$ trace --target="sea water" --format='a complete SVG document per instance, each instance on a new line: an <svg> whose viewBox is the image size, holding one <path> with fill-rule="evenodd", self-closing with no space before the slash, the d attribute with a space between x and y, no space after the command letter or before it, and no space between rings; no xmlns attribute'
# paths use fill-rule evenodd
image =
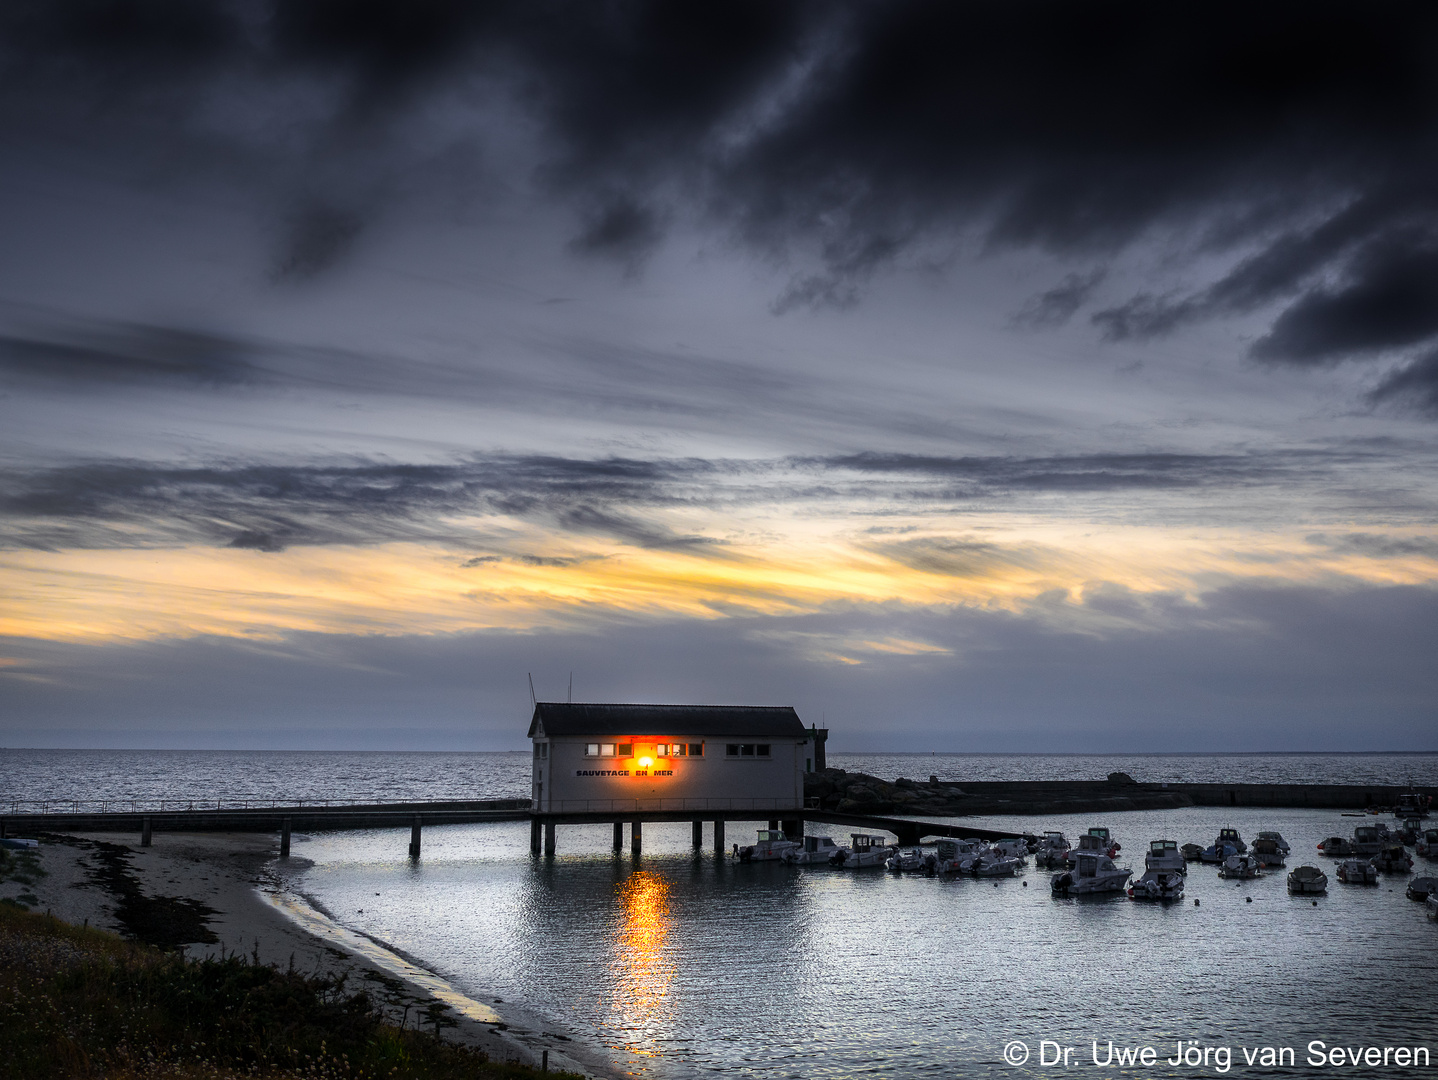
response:
<svg viewBox="0 0 1438 1080"><path fill-rule="evenodd" d="M1222 826L1280 830L1294 848L1288 865L1315 864L1330 874L1329 893L1317 898L1288 896L1281 869L1251 882L1223 882L1212 867L1192 864L1183 903L1162 906L1109 897L1055 900L1042 870L996 881L737 863L714 854L708 825L703 852L692 851L688 823L646 824L643 856L611 852L611 826L559 826L556 857L533 857L525 822L425 828L422 859L407 860L407 829L296 836L284 883L344 925L406 953L478 1001L519 1001L542 1019L545 1031L598 1045L626 1070L644 1077L1012 1077L1433 1075L1429 1068L1317 1066L1313 1055L1338 1049L1438 1047L1434 959L1438 928L1402 891L1408 875L1386 876L1377 887L1343 886L1315 844L1366 820L1319 810L1189 808L1099 815L973 818L969 824L1015 832L1108 826L1123 846L1118 862L1138 869L1151 838L1208 843ZM464 798L523 795L530 767L527 754L159 754L11 751L0 754L4 795L19 798L174 796L179 791L346 797ZM833 763L853 771L951 779L1082 779L1124 770L1138 779L1435 783L1436 755L1247 755L1161 756L833 755ZM1114 1065L1114 1055L1151 1050L1156 1067ZM743 843L765 822L730 823L725 840ZM1271 1050L1293 1055L1275 1069L1244 1063ZM843 829L809 826L844 841Z"/></svg>

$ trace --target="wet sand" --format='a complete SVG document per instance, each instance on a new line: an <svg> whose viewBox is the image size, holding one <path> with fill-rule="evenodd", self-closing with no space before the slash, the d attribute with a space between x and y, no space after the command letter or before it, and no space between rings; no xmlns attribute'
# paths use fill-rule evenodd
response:
<svg viewBox="0 0 1438 1080"><path fill-rule="evenodd" d="M239 954L306 972L347 977L350 988L368 990L394 1022L413 1025L425 1004L439 999L450 1005L455 1027L445 1027L444 1038L474 1046L493 1059L540 1066L542 1051L549 1050L549 1067L605 1078L625 1076L599 1049L580 1044L514 1003L483 997L465 998L441 979L383 943L360 939L282 888L273 866L279 850L275 837L265 834L191 833L155 834L151 848L142 847L132 838L102 833L46 836L37 853L45 875L31 885L10 881L0 883L0 897L34 896L31 906L77 925L87 924L160 945L180 947L191 957ZM306 864L291 856L290 867Z"/></svg>

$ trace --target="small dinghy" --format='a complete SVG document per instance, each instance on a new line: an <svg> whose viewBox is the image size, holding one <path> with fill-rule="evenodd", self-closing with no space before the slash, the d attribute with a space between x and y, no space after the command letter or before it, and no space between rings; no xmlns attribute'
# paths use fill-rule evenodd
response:
<svg viewBox="0 0 1438 1080"><path fill-rule="evenodd" d="M1110 856L1085 852L1078 855L1074 869L1055 875L1051 880L1051 888L1054 895L1073 896L1122 891L1132 875L1130 870L1116 867Z"/></svg>
<svg viewBox="0 0 1438 1080"><path fill-rule="evenodd" d="M1256 855L1230 855L1219 868L1218 875L1226 879L1246 880L1260 877L1263 873L1262 865Z"/></svg>
<svg viewBox="0 0 1438 1080"><path fill-rule="evenodd" d="M1413 866L1413 861L1401 844L1390 843L1385 845L1371 861L1380 873L1409 873Z"/></svg>
<svg viewBox="0 0 1438 1080"><path fill-rule="evenodd" d="M925 869L925 853L918 847L896 851L885 860L885 867L888 871L896 873L905 872L915 872Z"/></svg>
<svg viewBox="0 0 1438 1080"><path fill-rule="evenodd" d="M968 871L978 877L1011 877L1017 874L1021 864L1019 859L1004 854L996 848L983 853L968 867Z"/></svg>
<svg viewBox="0 0 1438 1080"><path fill-rule="evenodd" d="M1201 845L1193 843L1184 843L1180 849L1181 853L1187 862L1201 861L1204 848Z"/></svg>
<svg viewBox="0 0 1438 1080"><path fill-rule="evenodd" d="M1129 897L1134 900L1171 901L1182 900L1184 892L1184 878L1178 871L1149 869L1127 889Z"/></svg>
<svg viewBox="0 0 1438 1080"><path fill-rule="evenodd" d="M1371 862L1358 858L1351 858L1343 861L1338 867L1337 876L1340 881L1349 884L1363 884L1376 885L1378 880L1378 872Z"/></svg>
<svg viewBox="0 0 1438 1080"><path fill-rule="evenodd" d="M1317 845L1318 850L1326 856L1340 858L1349 857L1355 855L1356 851L1351 840L1342 836L1330 836Z"/></svg>
<svg viewBox="0 0 1438 1080"><path fill-rule="evenodd" d="M1287 886L1289 894L1310 894L1325 893L1327 888L1328 880L1326 873L1319 868L1305 865L1297 868L1287 875Z"/></svg>
<svg viewBox="0 0 1438 1080"><path fill-rule="evenodd" d="M1438 892L1438 878L1427 876L1413 878L1408 884L1405 891L1406 896L1412 900L1423 901Z"/></svg>

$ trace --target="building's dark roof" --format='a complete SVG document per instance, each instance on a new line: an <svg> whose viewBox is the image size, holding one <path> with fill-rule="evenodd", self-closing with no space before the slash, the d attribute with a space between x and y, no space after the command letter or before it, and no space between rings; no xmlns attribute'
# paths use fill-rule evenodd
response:
<svg viewBox="0 0 1438 1080"><path fill-rule="evenodd" d="M556 703L542 702L536 704L528 736L534 737L541 721L545 736L688 736L744 736L804 739L807 731L792 707Z"/></svg>

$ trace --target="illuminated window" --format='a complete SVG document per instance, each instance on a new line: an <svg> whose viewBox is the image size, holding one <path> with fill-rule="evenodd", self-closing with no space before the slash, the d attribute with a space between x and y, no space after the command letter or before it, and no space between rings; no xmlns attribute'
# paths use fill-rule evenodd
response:
<svg viewBox="0 0 1438 1080"><path fill-rule="evenodd" d="M615 756L615 744L611 743L587 743L585 747L585 756L590 757L611 757Z"/></svg>
<svg viewBox="0 0 1438 1080"><path fill-rule="evenodd" d="M585 756L591 756L589 757L599 756L600 748L600 744L596 743L587 743L585 750Z"/></svg>
<svg viewBox="0 0 1438 1080"><path fill-rule="evenodd" d="M615 756L615 744L611 743L602 743L600 746L600 756L611 757Z"/></svg>
<svg viewBox="0 0 1438 1080"><path fill-rule="evenodd" d="M661 743L657 745L657 756L664 757L669 755L669 744Z"/></svg>

